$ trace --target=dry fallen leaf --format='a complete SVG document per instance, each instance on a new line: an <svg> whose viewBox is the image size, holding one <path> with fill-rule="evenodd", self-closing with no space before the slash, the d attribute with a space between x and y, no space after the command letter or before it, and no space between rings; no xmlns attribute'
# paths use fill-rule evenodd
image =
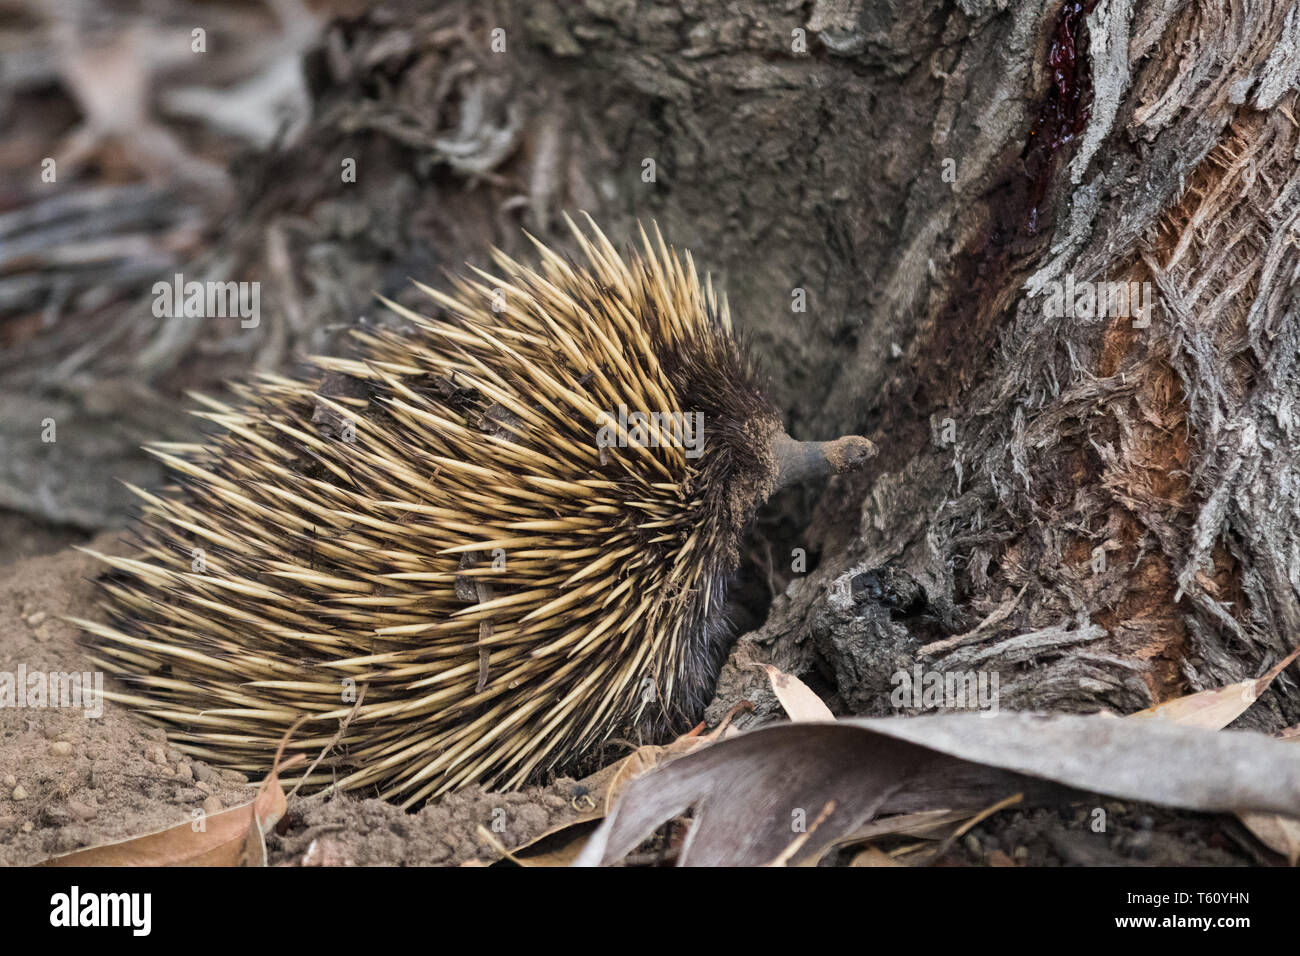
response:
<svg viewBox="0 0 1300 956"><path fill-rule="evenodd" d="M1212 732L1162 721L1131 721L1092 716L1004 713L993 716L958 713L916 718L845 719L834 723L775 724L693 751L628 782L618 801L579 856L578 865L610 864L620 859L661 824L695 808L694 824L678 858L678 865L759 865L774 859L792 844L793 821L807 820L832 800L836 807L792 858L794 864L859 831L869 820L883 813L910 813L938 808L980 810L1010 793L1023 792L1027 803L1072 799L1089 792L1201 812L1300 813L1300 749L1261 734L1242 731Z"/></svg>
<svg viewBox="0 0 1300 956"><path fill-rule="evenodd" d="M905 865L876 847L866 847L855 855L850 864L851 867L900 867Z"/></svg>
<svg viewBox="0 0 1300 956"><path fill-rule="evenodd" d="M755 662L752 666L765 670L774 693L792 721L833 721L835 717L823 701L797 677L782 671L770 664L759 662Z"/></svg>
<svg viewBox="0 0 1300 956"><path fill-rule="evenodd" d="M835 808L835 801L828 801L821 811L803 831L799 833L777 857L767 865L772 866L785 866L790 863L808 841L816 832L819 826L828 818Z"/></svg>
<svg viewBox="0 0 1300 956"><path fill-rule="evenodd" d="M1270 849L1287 858L1290 865L1295 866L1300 860L1300 820L1280 814L1239 813L1238 817L1247 828L1263 843ZM1300 742L1300 734L1296 733L1297 728L1288 728L1276 735L1278 740L1290 742Z"/></svg>
<svg viewBox="0 0 1300 956"><path fill-rule="evenodd" d="M591 811L550 829L514 849L506 849L494 836L487 840L499 856L528 867L567 866L574 862L597 823L603 819L619 793L628 781L651 770L666 759L688 753L719 739L729 726L733 714L729 713L714 731L706 735L700 733L701 725L666 745L647 745L637 748L633 753L585 778L580 784L588 794L604 794L604 799L591 801Z"/></svg>
<svg viewBox="0 0 1300 956"><path fill-rule="evenodd" d="M160 831L52 857L40 865L53 867L150 866L266 866L265 835L284 814L286 798L276 776L272 774L263 783L256 798L242 805L202 817L202 829L195 830L195 821L188 821Z"/></svg>
<svg viewBox="0 0 1300 956"><path fill-rule="evenodd" d="M284 746L301 721L286 733L279 747L271 770L251 802L210 815L199 813L194 820L148 834L52 857L39 865L52 867L149 866L267 866L265 836L283 816L287 808L287 799L280 784L279 773L307 759L301 753L282 763Z"/></svg>
<svg viewBox="0 0 1300 956"><path fill-rule="evenodd" d="M751 665L765 671L774 693L793 722L835 721L834 715L822 700L798 678L764 662L755 662ZM951 821L959 821L962 825L948 833L936 855L942 855L943 850L954 840L995 811L1020 800L1021 795L1017 794L974 816L965 811L954 814L944 810L932 811L926 814L899 815L892 819L924 817L929 819L928 831L934 829L934 816L938 814ZM899 866L903 865L887 855L868 847L856 856L851 866L878 865ZM782 862L794 856L812 834L815 827L794 841L777 862ZM868 840L860 829L855 839L841 840L830 848L843 847ZM875 834L903 832L909 825L902 824L896 829L879 828ZM804 865L816 865L817 858L807 858ZM863 859L888 862L863 863Z"/></svg>
<svg viewBox="0 0 1300 956"><path fill-rule="evenodd" d="M1164 702L1155 706L1129 715L1133 718L1157 719L1184 725L1216 730L1224 728L1247 710L1270 685L1279 673L1300 655L1300 647L1297 648L1260 678L1236 683L1220 688L1199 692Z"/></svg>
<svg viewBox="0 0 1300 956"><path fill-rule="evenodd" d="M508 858L522 866L533 867L563 867L571 865L577 858L587 839L603 817L602 813L590 815L579 821L574 821L552 829L508 854Z"/></svg>
<svg viewBox="0 0 1300 956"><path fill-rule="evenodd" d="M1286 858L1291 866L1295 866L1300 859L1300 820L1282 815L1245 812L1237 814L1243 824L1263 843L1270 849Z"/></svg>
<svg viewBox="0 0 1300 956"><path fill-rule="evenodd" d="M1298 647L1260 678L1237 683L1221 688L1199 692L1169 701L1136 713L1131 717L1159 719L1185 725L1215 730L1224 728L1248 709L1268 687L1280 672L1300 655ZM1286 857L1293 867L1300 858L1300 821L1283 815L1239 812L1238 817L1249 830L1269 848ZM1288 728L1279 735L1279 739L1300 739L1293 735L1294 728Z"/></svg>
<svg viewBox="0 0 1300 956"><path fill-rule="evenodd" d="M669 758L692 752L715 738L687 734L666 745L646 745L639 747L632 753L617 763L609 777L605 789L604 812L612 806L619 793L630 780L651 770Z"/></svg>

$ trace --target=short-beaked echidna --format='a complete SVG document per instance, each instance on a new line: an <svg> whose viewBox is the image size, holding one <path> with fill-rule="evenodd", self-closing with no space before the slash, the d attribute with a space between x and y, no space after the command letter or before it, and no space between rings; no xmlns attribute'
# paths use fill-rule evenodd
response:
<svg viewBox="0 0 1300 956"><path fill-rule="evenodd" d="M500 278L481 271L453 280L454 296L420 286L443 314L430 318L388 301L407 327L357 329L355 357L312 359L323 371L313 382L269 375L235 389L232 403L199 398L218 434L201 444L157 444L150 449L174 474L175 484L156 493L133 489L144 500L135 557L99 556L113 568L101 580L109 622L77 621L93 634L97 664L124 677L130 693L109 694L166 726L175 748L217 765L265 773L284 734L302 715L312 716L288 747L313 757L339 736L314 778L411 802L472 782L509 789L621 732L659 739L697 723L712 695L731 637L724 618L725 581L737 565L741 534L757 508L779 485L858 466L874 451L870 441L852 436L823 444L790 440L731 330L726 303L658 235L624 257L591 223L574 233L582 255L571 261L539 244L541 266L531 270L496 252Z"/></svg>

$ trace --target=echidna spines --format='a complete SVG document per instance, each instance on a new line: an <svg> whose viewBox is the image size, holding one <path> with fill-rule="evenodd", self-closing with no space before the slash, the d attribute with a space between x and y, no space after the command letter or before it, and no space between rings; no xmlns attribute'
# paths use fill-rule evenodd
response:
<svg viewBox="0 0 1300 956"><path fill-rule="evenodd" d="M725 304L696 275L693 262L641 233L642 252L625 260L589 221L590 236L573 228L586 264L571 263L539 243L539 271L494 254L505 279L480 271L452 282L455 295L419 286L449 317L440 321L388 302L412 330L361 330L358 357L316 359L326 378L319 386L270 374L233 390L231 401L201 398L199 415L222 430L209 441L152 446L177 483L157 494L133 488L143 501L140 552L135 558L104 557L110 624L82 623L96 636L100 665L127 677L135 693L113 695L167 726L178 749L240 770L262 772L285 730L304 713L314 716L290 747L314 757L346 724L328 775L346 787L372 787L407 802L469 782L511 787L630 726L656 735L694 723L711 690L726 646L719 608L741 529L780 476L770 448L780 423L731 336ZM620 404L632 409L698 411L705 415L705 452L693 460L679 438L649 423L649 442L597 447L597 422ZM359 706L341 694L345 679L366 690Z"/></svg>

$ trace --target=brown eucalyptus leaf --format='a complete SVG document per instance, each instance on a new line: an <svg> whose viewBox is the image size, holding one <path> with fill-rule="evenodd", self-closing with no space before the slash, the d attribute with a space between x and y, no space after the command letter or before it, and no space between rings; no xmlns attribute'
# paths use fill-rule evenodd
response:
<svg viewBox="0 0 1300 956"><path fill-rule="evenodd" d="M283 741L271 771L262 783L253 801L214 814L201 816L202 827L196 830L192 821L144 835L56 856L42 862L40 866L152 866L267 866L265 836L283 816L287 808L287 799L280 782L279 773L306 760L301 754L282 763Z"/></svg>
<svg viewBox="0 0 1300 956"><path fill-rule="evenodd" d="M1247 710L1270 685L1279 673L1300 655L1300 646L1260 678L1239 682L1219 688L1198 692L1168 701L1129 715L1133 718L1158 719L1184 725L1216 730L1224 728Z"/></svg>
<svg viewBox="0 0 1300 956"><path fill-rule="evenodd" d="M75 851L50 858L39 865L54 867L148 866L196 866L231 867L243 865L266 866L264 835L282 817L285 807L285 796L277 779L268 778L257 797L249 802L202 818L203 828L197 831L192 820L166 829L116 842Z"/></svg>

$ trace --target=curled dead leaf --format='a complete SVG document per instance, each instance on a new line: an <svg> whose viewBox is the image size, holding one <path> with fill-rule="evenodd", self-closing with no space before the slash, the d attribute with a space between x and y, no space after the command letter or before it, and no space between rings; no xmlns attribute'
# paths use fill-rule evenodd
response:
<svg viewBox="0 0 1300 956"><path fill-rule="evenodd" d="M791 846L794 827L833 801L834 808L788 860L796 864L857 832L878 815L938 809L978 810L1013 793L1023 793L1026 803L1057 802L1092 793L1198 811L1300 814L1300 751L1284 742L1253 732L1216 732L1159 721L1129 721L1096 716L958 713L919 718L846 719L833 723L775 724L690 752L628 782L612 810L581 852L577 865L609 864L618 860L663 823L694 808L694 822L679 855L678 865L759 865L775 859Z"/></svg>
<svg viewBox="0 0 1300 956"><path fill-rule="evenodd" d="M1300 647L1298 647L1260 678L1236 683L1220 688L1202 691L1160 703L1153 707L1130 714L1130 718L1157 719L1183 725L1215 730L1224 728L1247 710L1267 689L1280 672L1300 655Z"/></svg>

